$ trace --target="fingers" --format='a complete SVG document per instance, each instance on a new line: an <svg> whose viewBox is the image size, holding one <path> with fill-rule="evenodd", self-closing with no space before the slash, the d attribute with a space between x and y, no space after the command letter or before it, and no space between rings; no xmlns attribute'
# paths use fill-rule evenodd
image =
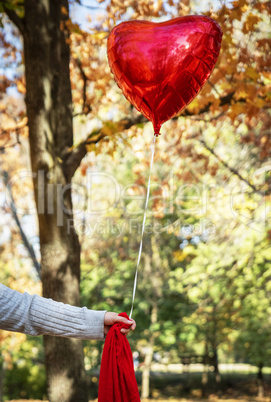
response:
<svg viewBox="0 0 271 402"><path fill-rule="evenodd" d="M131 319L132 323L133 322L130 328L131 330L135 330L136 328L136 324L135 320Z"/></svg>
<svg viewBox="0 0 271 402"><path fill-rule="evenodd" d="M121 329L121 331L120 332L125 335L127 335L130 331L130 329Z"/></svg>
<svg viewBox="0 0 271 402"><path fill-rule="evenodd" d="M134 322L134 320L132 319L127 319L124 317L117 315L116 320L116 322L122 322L128 325L132 325Z"/></svg>
<svg viewBox="0 0 271 402"><path fill-rule="evenodd" d="M108 330L110 326L111 326L115 323L120 322L118 323L123 323L130 326L126 330L126 328L121 329L121 333L125 334L126 336L130 331L131 330L135 330L136 326L136 324L135 320L131 319L128 319L122 316L120 316L116 313L110 312L106 312L104 320L105 328L105 335L108 331L106 327L108 327Z"/></svg>
<svg viewBox="0 0 271 402"><path fill-rule="evenodd" d="M126 320L128 319L125 319L120 322L124 322L126 324L130 325L130 328L126 329L125 328L121 329L121 331L120 332L126 335L131 331L129 330L135 330L136 326L136 322L132 319Z"/></svg>
<svg viewBox="0 0 271 402"><path fill-rule="evenodd" d="M128 318L130 319L123 318L125 317L118 316L118 322L123 322L123 323L131 326L130 329L134 330L136 328L136 324L135 320Z"/></svg>

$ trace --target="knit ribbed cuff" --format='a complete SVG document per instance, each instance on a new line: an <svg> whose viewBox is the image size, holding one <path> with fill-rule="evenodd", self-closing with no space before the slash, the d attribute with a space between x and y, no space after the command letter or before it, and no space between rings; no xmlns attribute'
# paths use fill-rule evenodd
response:
<svg viewBox="0 0 271 402"><path fill-rule="evenodd" d="M85 327L86 334L86 338L84 339L90 339L103 340L105 339L104 330L104 318L106 311L107 310L103 311L89 310L85 307L83 308L86 322L86 329Z"/></svg>

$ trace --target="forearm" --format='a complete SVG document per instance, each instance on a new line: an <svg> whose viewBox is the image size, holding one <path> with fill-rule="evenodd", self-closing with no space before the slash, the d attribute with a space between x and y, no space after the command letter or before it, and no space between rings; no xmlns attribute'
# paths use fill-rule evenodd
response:
<svg viewBox="0 0 271 402"><path fill-rule="evenodd" d="M0 329L25 333L31 335L50 335L83 339L104 339L104 317L105 311L98 311L88 310L86 307L82 308L72 306L58 302L35 295L32 296L26 293L22 294L6 287L0 283Z"/></svg>

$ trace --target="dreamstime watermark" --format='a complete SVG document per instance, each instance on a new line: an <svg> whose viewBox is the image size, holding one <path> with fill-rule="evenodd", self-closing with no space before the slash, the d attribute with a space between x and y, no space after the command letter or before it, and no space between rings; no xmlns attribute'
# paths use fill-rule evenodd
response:
<svg viewBox="0 0 271 402"><path fill-rule="evenodd" d="M145 207L146 187L136 182L123 186L114 175L106 172L97 172L87 171L83 184L75 182L65 185L57 182L51 174L47 175L41 170L36 173L29 171L22 172L8 182L9 191L23 193L21 197L16 197L16 209L19 214L34 214L56 215L57 226L63 226L65 220L68 232L74 228L79 232L91 236L95 233L120 235L126 232L131 233L140 233L142 216ZM156 233L171 229L175 223L169 220L162 224L159 223L159 219L149 219L158 216L176 216L181 218L176 220L184 225L184 216L194 215L200 223L202 234L205 226L209 226L208 233L215 231L216 223L208 219L208 215L217 214L217 220L221 215L221 222L226 219L236 220L258 231L264 231L270 211L267 207L265 193L253 189L264 188L266 177L271 170L270 165L256 171L248 182L243 181L233 184L233 180L228 180L218 186L201 183L181 183L172 170L167 177L163 179L163 187L160 188L160 183L151 183L151 193L149 201L148 220L155 223L148 223L146 230ZM115 219L107 217L116 210L125 218L123 223L115 223ZM33 201L33 195L30 183L33 179L36 190L36 205ZM6 196L6 202L9 203L8 190ZM152 210L151 205L156 205ZM72 203L69 202L71 195Z"/></svg>

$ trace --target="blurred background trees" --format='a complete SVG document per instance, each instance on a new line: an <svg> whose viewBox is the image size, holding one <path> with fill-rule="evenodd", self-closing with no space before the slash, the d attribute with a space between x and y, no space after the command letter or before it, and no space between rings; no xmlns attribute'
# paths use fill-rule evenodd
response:
<svg viewBox="0 0 271 402"><path fill-rule="evenodd" d="M264 394L263 370L271 364L270 326L271 258L270 196L271 192L270 157L271 142L270 133L270 3L266 1L148 1L71 2L47 0L43 2L1 0L0 5L2 27L0 34L1 47L0 86L1 133L0 137L1 277L1 282L21 291L40 292L40 267L44 295L72 304L79 304L79 283L81 274L81 303L92 308L129 312L140 236L153 128L124 98L113 79L106 59L106 43L109 31L119 22L130 19L162 20L190 14L205 14L216 20L224 31L221 54L213 73L200 94L179 116L164 125L156 146L150 203L134 313L138 326L130 340L133 350L139 352L139 370L142 374L142 394L145 398L154 390L150 386L150 370L159 364L202 361L214 368L215 376L209 373L210 380L220 381L219 363L250 363L258 367L259 393ZM1 393L13 398L19 396L41 397L45 393L42 349L40 340L14 334L1 333ZM50 400L87 401L87 387L95 391L95 376L85 377L81 343L69 340L46 338L45 357ZM93 374L99 366L102 342L90 342L85 345L85 368ZM26 386L10 386L20 368ZM22 388L21 395L10 392ZM204 385L208 379L205 374L202 379ZM73 380L66 386L69 375Z"/></svg>

